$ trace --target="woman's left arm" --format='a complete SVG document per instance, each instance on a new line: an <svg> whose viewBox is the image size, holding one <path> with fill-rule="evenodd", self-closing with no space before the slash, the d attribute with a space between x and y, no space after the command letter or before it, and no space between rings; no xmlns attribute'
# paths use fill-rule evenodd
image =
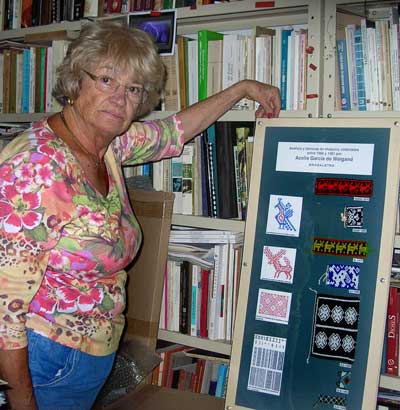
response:
<svg viewBox="0 0 400 410"><path fill-rule="evenodd" d="M278 117L280 110L280 96L279 89L273 86L252 80L243 80L218 93L179 112L177 116L181 123L184 131L184 138L185 142L189 141L214 122L221 116L228 111L239 101L243 98L248 98L254 100L260 104L255 117Z"/></svg>

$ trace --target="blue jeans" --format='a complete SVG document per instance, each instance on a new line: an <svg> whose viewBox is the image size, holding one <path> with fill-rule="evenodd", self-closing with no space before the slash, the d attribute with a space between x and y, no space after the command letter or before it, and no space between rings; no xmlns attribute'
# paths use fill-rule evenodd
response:
<svg viewBox="0 0 400 410"><path fill-rule="evenodd" d="M105 356L93 356L59 344L28 329L28 341L29 365L35 397L39 410L90 410L100 390L112 369L115 353Z"/></svg>

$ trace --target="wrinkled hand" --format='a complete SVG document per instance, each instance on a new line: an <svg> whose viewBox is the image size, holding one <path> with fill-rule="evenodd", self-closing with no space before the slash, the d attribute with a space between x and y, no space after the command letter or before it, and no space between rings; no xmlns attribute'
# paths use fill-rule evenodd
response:
<svg viewBox="0 0 400 410"><path fill-rule="evenodd" d="M259 118L265 117L270 118L278 117L280 112L281 104L280 96L280 92L278 88L271 85L256 81L252 80L245 80L242 82L246 88L246 93L248 98L252 99L260 104L256 112L256 117Z"/></svg>

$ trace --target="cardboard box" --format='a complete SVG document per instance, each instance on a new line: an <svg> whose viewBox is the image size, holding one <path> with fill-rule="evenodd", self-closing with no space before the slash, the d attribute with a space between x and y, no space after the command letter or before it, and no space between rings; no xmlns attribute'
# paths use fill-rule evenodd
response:
<svg viewBox="0 0 400 410"><path fill-rule="evenodd" d="M173 206L174 194L169 192L130 190L129 194L134 211L143 232L143 241L141 249L132 266L128 269L127 300L126 321L127 319L126 337L139 339L151 349L155 349L158 332L165 268L167 259L168 245Z"/></svg>
<svg viewBox="0 0 400 410"><path fill-rule="evenodd" d="M140 389L122 398L106 409L109 410L224 410L225 400L204 394L198 394L175 389L163 388L150 385L146 385Z"/></svg>

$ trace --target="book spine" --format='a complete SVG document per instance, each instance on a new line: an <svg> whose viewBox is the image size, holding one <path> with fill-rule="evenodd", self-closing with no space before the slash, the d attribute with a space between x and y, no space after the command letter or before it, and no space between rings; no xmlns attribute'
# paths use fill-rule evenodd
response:
<svg viewBox="0 0 400 410"><path fill-rule="evenodd" d="M208 166L209 174L209 181L210 185L211 217L219 217L219 208L218 183L219 185L217 170L217 163L216 144L215 125L211 125L207 130L208 151L209 167Z"/></svg>
<svg viewBox="0 0 400 410"><path fill-rule="evenodd" d="M16 111L16 84L17 62L17 51L12 49L11 52L11 57L10 78L10 84L9 105L9 112L11 113L15 113Z"/></svg>
<svg viewBox="0 0 400 410"><path fill-rule="evenodd" d="M190 336L197 336L197 325L198 319L197 315L198 297L198 289L199 275L200 269L198 265L193 265L192 269L192 273L191 296L191 309L190 332Z"/></svg>
<svg viewBox="0 0 400 410"><path fill-rule="evenodd" d="M387 340L386 363L386 373L390 375L398 375L399 347L399 317L398 294L398 289L395 287L390 287L389 292L389 297L387 315Z"/></svg>
<svg viewBox="0 0 400 410"><path fill-rule="evenodd" d="M347 69L347 61L346 42L343 38L342 40L337 40L337 54L339 69L340 96L341 102L341 110L350 110L350 94L348 78Z"/></svg>
<svg viewBox="0 0 400 410"><path fill-rule="evenodd" d="M287 107L287 77L288 71L287 73L288 61L288 43L290 34L292 30L282 30L281 37L281 80L280 84L281 96L281 109L286 111Z"/></svg>
<svg viewBox="0 0 400 410"><path fill-rule="evenodd" d="M201 269L201 302L202 300L200 311L200 337L207 338L208 336L207 321L209 300L209 271L205 269Z"/></svg>
<svg viewBox="0 0 400 410"><path fill-rule="evenodd" d="M366 99L364 71L364 66L363 45L361 27L356 27L354 35L355 60L356 72L357 86L358 108L359 111L366 111Z"/></svg>
<svg viewBox="0 0 400 410"><path fill-rule="evenodd" d="M34 113L35 111L35 92L36 86L35 82L36 78L36 52L34 47L30 47L30 71L29 75L30 79L29 84L29 113Z"/></svg>
<svg viewBox="0 0 400 410"><path fill-rule="evenodd" d="M199 30L198 33L198 97L199 101L206 99L208 96L208 43L211 40L223 40L223 34L207 30Z"/></svg>
<svg viewBox="0 0 400 410"><path fill-rule="evenodd" d="M354 39L355 25L348 25L345 29L346 44L347 60L348 68L347 72L348 74L350 94L350 104L351 110L358 111L358 101L357 80L356 76L355 53L355 44Z"/></svg>
<svg viewBox="0 0 400 410"><path fill-rule="evenodd" d="M185 145L183 150L182 157L182 214L191 215L193 214L193 166L194 148L192 143Z"/></svg>

